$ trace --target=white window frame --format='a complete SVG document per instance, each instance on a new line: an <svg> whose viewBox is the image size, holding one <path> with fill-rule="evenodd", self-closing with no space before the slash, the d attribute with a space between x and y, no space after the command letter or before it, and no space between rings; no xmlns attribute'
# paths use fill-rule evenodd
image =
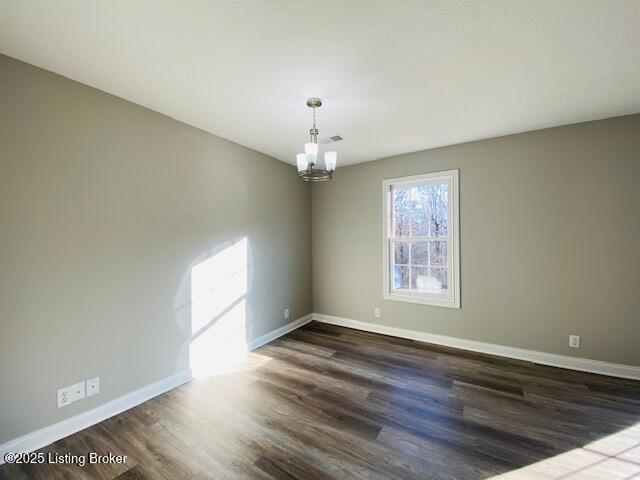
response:
<svg viewBox="0 0 640 480"><path fill-rule="evenodd" d="M460 253L459 230L459 169L441 171L383 180L383 297L387 300L415 303L443 307L460 308ZM393 213L391 192L394 186L401 186L405 187L413 183L447 183L449 193L448 216L447 256L448 278L448 296L401 290L392 289L392 267L392 217Z"/></svg>

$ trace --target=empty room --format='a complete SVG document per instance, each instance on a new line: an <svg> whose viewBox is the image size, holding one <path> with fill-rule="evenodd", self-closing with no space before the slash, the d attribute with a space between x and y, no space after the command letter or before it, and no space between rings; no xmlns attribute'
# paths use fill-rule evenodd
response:
<svg viewBox="0 0 640 480"><path fill-rule="evenodd" d="M476 480L640 479L640 0L162 0L0 0L0 480L364 479Z"/></svg>

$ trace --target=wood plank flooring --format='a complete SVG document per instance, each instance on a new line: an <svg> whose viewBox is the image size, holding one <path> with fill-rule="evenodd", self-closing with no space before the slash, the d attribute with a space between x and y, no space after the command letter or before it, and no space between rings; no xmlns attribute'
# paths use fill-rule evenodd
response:
<svg viewBox="0 0 640 480"><path fill-rule="evenodd" d="M640 471L640 382L565 370L321 324L313 322L251 353L242 367L233 372L191 382L43 449L43 453L82 455L93 452L128 456L125 464L78 465L1 465L1 479L359 479L474 479L494 477L546 459L564 459L543 476L545 463L518 472L518 478L577 478L586 471L580 460L614 473L592 478L614 478L621 471L628 479ZM603 445L601 451L588 445Z"/></svg>

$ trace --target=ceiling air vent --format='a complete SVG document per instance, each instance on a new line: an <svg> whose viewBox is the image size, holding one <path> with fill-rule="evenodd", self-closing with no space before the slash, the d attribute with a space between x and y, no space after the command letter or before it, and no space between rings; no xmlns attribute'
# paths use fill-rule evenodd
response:
<svg viewBox="0 0 640 480"><path fill-rule="evenodd" d="M344 139L342 136L338 135L334 135L334 136L329 137L329 141L330 139L332 142L336 142L340 141Z"/></svg>

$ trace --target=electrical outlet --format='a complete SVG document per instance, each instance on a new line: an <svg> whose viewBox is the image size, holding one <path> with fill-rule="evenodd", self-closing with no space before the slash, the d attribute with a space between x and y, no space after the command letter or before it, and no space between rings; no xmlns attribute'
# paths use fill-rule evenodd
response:
<svg viewBox="0 0 640 480"><path fill-rule="evenodd" d="M570 335L569 340L569 347L574 348L580 348L581 340L580 336L576 335Z"/></svg>
<svg viewBox="0 0 640 480"><path fill-rule="evenodd" d="M84 382L80 382L75 384L58 390L57 393L57 400L58 408L64 407L84 398L85 398L85 386Z"/></svg>
<svg viewBox="0 0 640 480"><path fill-rule="evenodd" d="M86 396L89 397L98 394L100 391L100 385L99 376L94 378L86 381Z"/></svg>
<svg viewBox="0 0 640 480"><path fill-rule="evenodd" d="M66 388L64 389L59 389L57 392L57 404L58 408L60 408L68 405L72 403L70 399L70 397L69 393Z"/></svg>
<svg viewBox="0 0 640 480"><path fill-rule="evenodd" d="M289 318L289 310L288 308L284 310L284 318L287 319Z"/></svg>
<svg viewBox="0 0 640 480"><path fill-rule="evenodd" d="M375 307L374 310L374 315L376 318L380 318L381 316L381 309L379 307Z"/></svg>

